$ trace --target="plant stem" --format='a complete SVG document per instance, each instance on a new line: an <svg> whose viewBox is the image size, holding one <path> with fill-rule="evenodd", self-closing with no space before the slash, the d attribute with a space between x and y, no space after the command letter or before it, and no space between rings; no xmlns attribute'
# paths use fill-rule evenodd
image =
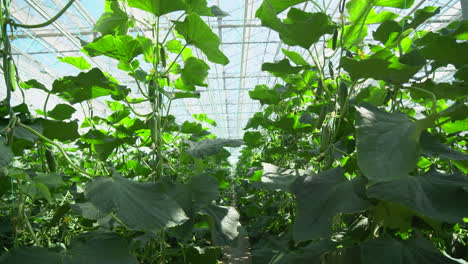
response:
<svg viewBox="0 0 468 264"><path fill-rule="evenodd" d="M15 124L20 127L21 127L40 138L42 140L58 148L61 153L65 158L72 168L86 176L90 178L94 177L94 175L92 175L83 170L76 165L74 163L70 158L62 147L58 144L52 140L44 136L32 128L26 125L19 122L19 121Z"/></svg>
<svg viewBox="0 0 468 264"><path fill-rule="evenodd" d="M65 6L62 10L49 20L43 23L33 25L29 25L16 23L10 20L8 23L9 24L15 27L27 28L31 29L34 28L38 28L45 27L53 23L54 22L64 14L67 10L75 1L76 0L70 0Z"/></svg>

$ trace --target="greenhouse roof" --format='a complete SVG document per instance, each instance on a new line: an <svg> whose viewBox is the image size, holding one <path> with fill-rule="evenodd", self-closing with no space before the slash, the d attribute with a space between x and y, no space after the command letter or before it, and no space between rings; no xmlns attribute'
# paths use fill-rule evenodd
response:
<svg viewBox="0 0 468 264"><path fill-rule="evenodd" d="M244 128L249 118L262 107L259 103L250 99L248 92L257 85L264 84L271 86L282 80L260 70L264 62L273 62L283 57L282 49L294 50L301 53L307 60L310 54L304 54L304 49L298 49L283 44L276 33L269 29L261 26L261 21L254 16L262 0L208 0L209 4L218 6L230 15L222 18L212 17L204 18L221 40L221 49L231 61L225 66L209 62L204 54L192 47L196 55L206 61L211 68L208 78L208 88L200 87L201 99L185 99L177 100L173 103L172 112L180 122L193 119L192 114L204 113L217 122L217 126L210 130L220 138L242 138ZM137 92L135 84L123 71L117 70L116 62L103 56L90 58L80 52L82 41L90 42L99 34L93 31L93 26L104 10L104 0L78 0L57 22L47 27L38 29L18 29L12 37L13 51L22 80L37 79L49 87L57 77L77 74L78 70L58 60L57 57L76 56L84 56L93 66L111 74L121 82ZM16 0L11 3L11 13L16 21L26 24L33 24L43 22L54 15L66 5L66 0ZM454 20L462 19L462 0L416 0L413 6L407 9L385 9L404 15L409 15L419 8L426 6L440 7L440 13L425 23L424 27L436 29ZM307 11L318 11L323 8L334 20L339 19L339 0L319 1L314 4L310 1L296 6ZM27 102L40 110L47 95L41 91L31 91ZM95 111L105 114L108 109L103 99L95 99L92 103ZM150 35L150 31L138 25L131 29L132 33ZM179 14L171 14L163 18L161 25L164 30L168 30L167 19L175 19ZM450 69L439 71L439 78L451 79ZM136 9L130 9L131 14L140 19L144 19L144 13ZM62 100L53 96L50 100L51 107ZM15 93L16 102L22 101L20 93ZM142 104L139 110L144 111L147 106ZM322 50L315 50L320 54Z"/></svg>

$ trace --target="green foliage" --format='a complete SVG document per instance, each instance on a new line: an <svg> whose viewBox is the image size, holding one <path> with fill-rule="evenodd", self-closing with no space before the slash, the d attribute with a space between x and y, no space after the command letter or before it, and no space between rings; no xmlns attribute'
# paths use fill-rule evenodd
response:
<svg viewBox="0 0 468 264"><path fill-rule="evenodd" d="M128 94L128 90L111 79L100 70L96 68L94 68L89 71L80 73L76 76L67 76L54 81L52 90L51 92L56 94L73 104L82 102L104 96L110 96L115 100L123 99Z"/></svg>
<svg viewBox="0 0 468 264"><path fill-rule="evenodd" d="M116 210L115 216L122 221L127 227L135 230L139 230L157 232L164 228L176 226L181 224L188 219L181 207L175 202L171 198L168 194L164 192L163 186L149 183L142 183L134 182L118 176L113 177L99 178L87 185L85 192L86 198L101 212L100 215L106 215L111 213Z"/></svg>
<svg viewBox="0 0 468 264"><path fill-rule="evenodd" d="M82 57L58 57L59 60L65 63L67 63L74 66L80 70L86 70L91 68L91 65Z"/></svg>
<svg viewBox="0 0 468 264"><path fill-rule="evenodd" d="M71 106L67 104L58 104L52 110L47 113L48 116L54 119L61 121L68 119L70 119L72 116L76 111L76 109Z"/></svg>
<svg viewBox="0 0 468 264"><path fill-rule="evenodd" d="M176 31L184 37L188 45L193 45L201 50L207 57L211 62L217 63L225 65L229 63L229 59L219 50L220 41L218 37L213 33L208 25L201 19L199 15L195 13L190 13L192 14L187 15L183 22L173 21Z"/></svg>

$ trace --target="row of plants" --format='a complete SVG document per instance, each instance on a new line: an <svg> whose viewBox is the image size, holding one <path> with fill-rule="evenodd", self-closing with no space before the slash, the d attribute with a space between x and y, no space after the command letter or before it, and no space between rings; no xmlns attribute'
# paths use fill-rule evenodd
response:
<svg viewBox="0 0 468 264"><path fill-rule="evenodd" d="M404 18L388 10L377 13L378 7L410 9L414 0L363 0L340 1L340 21L335 21L326 13L325 3L302 0L264 0L256 14L264 26L276 31L285 45L302 48L305 55L283 48L284 60L264 64L261 68L281 80L273 87L258 85L249 95L265 106L248 121L243 140L217 138L203 125L216 126L216 122L203 114L193 116L198 122L177 123L170 113L172 101L184 98L200 98L196 86L205 87L209 67L204 61L194 56L190 47L197 47L211 62L226 65L229 61L219 48L220 41L201 17L228 15L216 6L208 7L206 0L105 0L105 11L93 29L101 35L89 43L83 43L83 52L89 57L104 56L114 59L118 69L127 73L134 81L134 87L124 86L108 73L91 66L84 57L58 58L82 71L77 75L61 77L48 87L36 80L20 80L11 53L10 34L20 28L38 28L50 25L73 4L72 0L52 20L36 25L23 25L11 19L8 0L1 0L1 43L6 95L0 106L0 263L221 263L224 246L236 246L242 224L248 232L252 263L464 263L468 258L467 238L468 193L466 141L467 121L468 32L467 21L455 21L436 31L424 31L424 24L440 11L438 7L425 7ZM38 89L47 95L42 109L30 109L25 102L29 89ZM225 147L239 147L244 144L233 178ZM104 99L111 112L110 116L100 116L93 111L93 101ZM451 82L438 81L437 70L445 67L454 68ZM146 11L147 20L129 16L128 6ZM136 25L152 32L151 37L128 33ZM321 12L309 13L295 6L306 2L315 6ZM170 21L169 31L161 30L161 16L179 17ZM23 104L11 105L12 93L23 95ZM49 108L49 97L59 97L65 102ZM80 108L85 116L82 121L72 118ZM278 17L287 10L286 19Z"/></svg>
<svg viewBox="0 0 468 264"><path fill-rule="evenodd" d="M440 7L426 6L405 17L389 11L378 12L380 6L409 10L415 1L358 0L340 1L340 20L334 22L318 1L286 1L264 0L256 14L264 26L276 32L287 48L282 49L284 59L263 64L261 69L280 79L273 87L258 85L248 94L264 106L248 122L244 136L245 146L236 168L238 190L236 194L242 222L251 237L253 263L435 263L465 263L468 258L467 234L468 160L466 135L468 118L467 97L468 93L467 20L454 21L442 28L430 31L426 30L425 23L440 12ZM314 5L323 12L309 13L294 5L307 2ZM455 74L446 82L437 78L437 72L449 68Z"/></svg>
<svg viewBox="0 0 468 264"><path fill-rule="evenodd" d="M202 113L193 117L198 121L179 124L171 113L171 103L182 98L200 98L197 86L204 87L209 68L208 64L193 55L191 47L197 47L211 62L226 65L229 61L219 49L220 40L204 21L203 16L226 16L227 14L215 6L208 7L206 1L169 1L105 0L105 10L93 29L101 35L89 43L83 43L82 52L89 57L105 56L114 60L116 67L134 80L134 87L122 85L115 76L93 67L84 57L62 57L58 59L77 68L79 74L56 79L49 88L37 80L23 80L18 75L11 52L10 34L22 28L41 28L52 24L73 4L72 0L52 19L37 25L26 25L16 22L9 12L9 1L1 0L1 9L3 69L7 95L0 105L0 263L217 263L222 255L221 247L232 244L238 235L239 215L226 195L231 179L228 158L230 154L224 147L241 147L242 140L216 138L206 126L216 126L215 122ZM40 89L45 96L42 109L30 109L26 103L29 89ZM110 110L110 115L104 117L93 108L95 100L103 100ZM166 14L177 12L179 18L170 21L170 30L163 30L160 23ZM129 6L146 12L147 20L129 16ZM130 34L129 29L137 25L150 32L149 36ZM12 93L23 95L23 104L11 105ZM50 97L59 97L64 103L49 107ZM83 110L84 119L78 121L75 114Z"/></svg>

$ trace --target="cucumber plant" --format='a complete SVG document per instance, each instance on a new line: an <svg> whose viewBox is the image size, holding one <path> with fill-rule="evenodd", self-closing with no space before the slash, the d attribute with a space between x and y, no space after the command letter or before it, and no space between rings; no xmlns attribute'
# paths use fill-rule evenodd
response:
<svg viewBox="0 0 468 264"><path fill-rule="evenodd" d="M254 234L252 255L255 263L424 263L466 263L467 251L468 192L466 136L468 118L467 95L467 74L468 58L462 50L467 50L467 20L455 21L438 30L426 31L424 23L440 12L440 8L428 6L417 10L410 16L401 17L390 11L377 12L378 7L410 9L414 1L340 1L340 20L335 21L323 11L327 8L316 1L293 1L263 0L256 14L264 26L276 32L287 48L283 49L284 59L263 64L261 68L279 79L273 87L259 85L249 92L251 98L260 102L264 107L249 120L244 137L245 145L235 172L241 179L237 193L241 215L249 233ZM454 70L449 82L440 79L437 72L448 66ZM294 6L305 2L314 3L319 12L307 12ZM280 19L279 14L285 12L286 18ZM271 211L282 212L275 216ZM265 232L257 232L261 227Z"/></svg>
<svg viewBox="0 0 468 264"><path fill-rule="evenodd" d="M76 76L65 76L55 80L49 88L37 80L20 80L12 57L8 34L19 28L38 28L49 25L59 18L73 4L72 0L51 20L37 25L18 24L9 16L9 1L2 0L2 66L8 94L0 106L0 191L0 243L1 263L219 263L223 246L235 243L240 225L238 212L219 194L229 186L229 152L223 147L241 147L242 140L217 138L199 122L185 122L179 126L171 112L171 103L181 98L200 98L197 86L204 86L209 67L205 61L193 55L191 47L197 47L211 62L226 65L229 61L219 48L220 40L203 20L202 16L226 16L217 6L208 7L206 1L104 0L105 10L93 29L100 35L89 43L83 42L82 52L89 57L103 56L114 60L116 67L133 81L126 87L110 74L90 65L84 57L59 57L60 61L75 66L79 72ZM29 89L38 89L47 94L42 108L32 112L26 104L12 105L11 94L20 91L25 98ZM111 113L106 117L94 111L93 102L97 100L105 101ZM61 98L64 102L49 109L48 104L50 96ZM145 14L146 20L131 16L128 8L134 8ZM133 34L129 29L139 26L146 34ZM85 119L75 120L73 115L80 110L80 105ZM212 125L217 125L210 119L202 115L195 117ZM169 28L162 29L163 20L169 24Z"/></svg>

